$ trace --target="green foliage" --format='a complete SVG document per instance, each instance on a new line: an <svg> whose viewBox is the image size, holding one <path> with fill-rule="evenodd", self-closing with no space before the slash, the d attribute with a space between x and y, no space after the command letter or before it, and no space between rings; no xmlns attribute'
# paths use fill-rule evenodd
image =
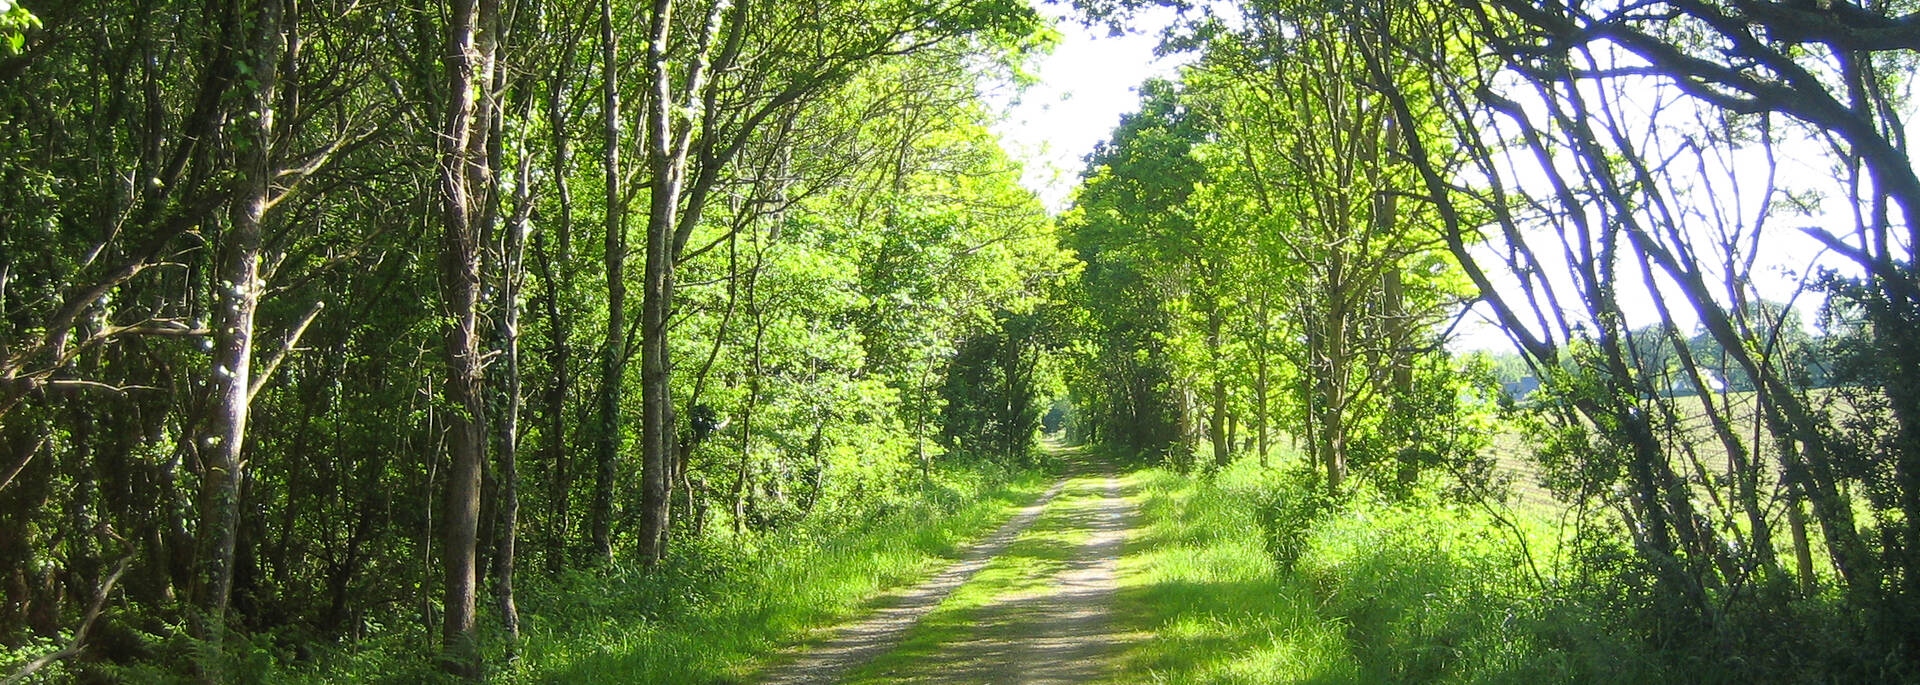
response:
<svg viewBox="0 0 1920 685"><path fill-rule="evenodd" d="M1011 464L1028 465L1038 433L1045 397L1040 393L1040 360L1050 343L1042 316L1037 313L1014 314L1001 311L992 327L977 330L961 345L951 363L941 394L946 406L942 427L942 441L954 452Z"/></svg>
<svg viewBox="0 0 1920 685"><path fill-rule="evenodd" d="M449 425L483 421L488 458L476 557L517 563L525 641L484 633L476 646L505 679L681 681L746 677L743 664L925 569L1035 486L996 487L1008 469L1030 466L1041 421L1140 462L1193 470L1196 445L1214 448L1202 481L1153 470L1135 480L1155 521L1133 557L1135 614L1158 628L1135 662L1166 680L1895 680L1915 678L1909 621L1920 596L1920 348L1910 225L1920 193L1897 132L1913 57L1882 35L1821 36L1794 3L1740 4L1738 21L1704 21L1697 6L1594 15L1581 3L1254 2L1168 42L1201 53L1176 79L1144 83L1141 104L1092 155L1072 211L1049 218L995 138L985 93L1058 38L1018 0L672 3L659 65L646 64L653 9L631 1L592 4L523 1L481 33L500 47L485 88L448 94L450 8L386 0L342 4L83 0L44 6L0 3L0 551L0 662L16 667L71 640L98 592L109 598L80 655L48 667L48 679L436 681L438 640L449 522ZM1853 217L1857 235L1822 239L1853 271L1810 279L1828 299L1823 339L1748 283L1767 226L1814 213ZM1667 170L1726 165L1808 132L1833 143L1838 212L1812 187L1729 193ZM1466 268L1520 277L1525 304L1480 281L1478 298L1539 329L1524 359L1466 360L1444 353L1447 318L1475 296ZM1562 539L1505 510L1486 447L1501 432L1531 447L1512 467L1562 498L1575 532ZM485 413L449 401L448 326L476 313ZM668 485L670 555L650 569L629 565L643 507L642 479ZM1686 86L1635 117L1587 99L1651 74ZM1666 321L1632 330L1615 292L1637 266ZM476 135L470 194L446 193L441 165L458 135ZM1580 71L1595 36L1631 45L1647 65ZM1262 471L1282 430L1306 444L1308 466ZM1546 184L1508 183L1519 155L1552 161ZM624 249L672 278L606 277ZM1543 387L1508 407L1493 387L1537 372ZM683 454L661 455L694 414L714 419ZM234 292L262 292L250 329L231 327ZM259 379L239 401L217 392L235 362ZM601 554L584 518L611 510L614 555ZM1075 2L1106 22L1141 2ZM199 580L208 566L235 570L227 596ZM635 125L648 103L667 107L666 132ZM1846 21L1895 21L1894 9L1860 5ZM237 491L218 490L226 460L244 462ZM497 588L511 565L485 563L480 585ZM469 284L449 256L479 259ZM230 273L259 258L260 283Z"/></svg>
<svg viewBox="0 0 1920 685"><path fill-rule="evenodd" d="M16 55L20 54L25 44L26 32L31 29L38 28L42 25L39 19L24 6L13 0L0 0L0 40L4 40L8 53Z"/></svg>
<svg viewBox="0 0 1920 685"><path fill-rule="evenodd" d="M1292 571L1310 548L1309 534L1328 516L1340 513L1340 503L1332 500L1323 491L1297 487L1302 481L1298 479L1276 480L1258 492L1248 492L1254 515L1261 531L1265 548L1283 573Z"/></svg>
<svg viewBox="0 0 1920 685"><path fill-rule="evenodd" d="M1424 472L1439 471L1462 483L1471 492L1487 492L1492 463L1483 456L1498 425L1498 394L1492 370L1483 358L1473 356L1457 357L1435 354L1419 357L1409 385L1392 389L1385 398L1389 411L1362 424L1352 448L1352 465L1358 475L1372 479L1382 489L1394 493L1414 484Z"/></svg>
<svg viewBox="0 0 1920 685"><path fill-rule="evenodd" d="M1078 294L1088 320L1075 390L1079 405L1094 413L1093 439L1176 464L1188 464L1187 451L1204 434L1218 465L1246 447L1265 448L1276 424L1294 426L1335 488L1348 471L1400 460L1411 474L1442 460L1431 455L1434 433L1408 423L1423 409L1454 417L1450 361L1435 352L1441 323L1467 286L1451 256L1438 248L1432 207L1400 199L1414 183L1413 171L1396 157L1403 126L1387 119L1380 94L1356 80L1370 53L1345 38L1342 17L1317 4L1239 6L1239 28L1208 24L1193 35L1201 58L1174 81L1150 81L1141 86L1142 103L1090 157L1075 208L1064 220L1070 244L1088 265ZM1239 444L1240 426L1255 434L1252 446Z"/></svg>
<svg viewBox="0 0 1920 685"><path fill-rule="evenodd" d="M1189 444L1182 378L1173 346L1177 336L1182 247L1205 238L1196 233L1186 202L1207 171L1188 154L1205 133L1189 116L1175 83L1151 80L1143 85L1141 111L1124 116L1110 139L1093 152L1074 210L1062 219L1067 233L1064 241L1087 265L1075 294L1086 317L1076 326L1085 341L1076 368L1075 392L1080 406L1090 413L1092 438L1146 460L1171 459L1183 461Z"/></svg>
<svg viewBox="0 0 1920 685"><path fill-rule="evenodd" d="M160 680L215 667L236 673L319 659L370 679L403 682L432 676L443 580L449 418L469 413L444 399L449 361L440 352L457 304L444 301L440 163L448 104L478 104L489 137L472 197L478 266L487 460L478 545L482 605L501 575L507 454L517 473L516 571L524 605L544 612L593 582L550 587L539 577L620 564L636 546L643 422L603 420L602 383L618 385L621 416L642 416L640 339L665 335L672 401L681 419L704 407L719 427L692 449L674 494L672 546L713 567L627 570L621 610L716 601L706 578L750 576L725 549L753 550L847 526L864 531L879 508L916 506L903 490L933 457L950 357L969 332L1002 311L1025 315L1043 306L1076 265L988 126L987 81L1010 78L1053 38L1033 9L1018 2L737 2L718 15L707 83L714 109L677 108L669 122L690 135L687 183L707 188L672 211L688 218L665 329L606 331L615 315L638 322L646 228L654 174L635 107L650 96L635 70L650 40L647 5L610 2L615 82L602 82L597 5L525 2L484 32L499 43L498 80L464 98L443 92L449 13L385 0L334 8L298 3L84 2L42 9L44 27L16 2L0 2L0 36L29 51L0 73L0 449L8 455L0 509L20 534L0 542L0 574L21 580L0 609L0 647L22 656L75 625L112 562L133 558L91 642L125 644L53 672ZM248 158L267 158L261 307L249 335L256 391L246 427L229 644L197 643L187 617L210 600L196 580L218 512L203 495L216 408L214 352L229 276ZM669 81L687 86L708 5L675 2L667 44ZM614 560L595 553L589 520L598 501L611 501ZM609 249L630 251L620 313L604 272ZM949 479L1002 473L1005 465L956 459ZM271 113L276 125L263 149L246 128ZM276 39L288 46L277 62L247 58ZM1051 365L1035 361L1034 392L1050 393ZM600 122L609 95L623 102L613 131ZM604 442L617 457L603 478L593 447ZM955 485L939 510L979 491ZM278 89L263 109L253 96L270 82ZM609 199L606 162L621 188Z"/></svg>

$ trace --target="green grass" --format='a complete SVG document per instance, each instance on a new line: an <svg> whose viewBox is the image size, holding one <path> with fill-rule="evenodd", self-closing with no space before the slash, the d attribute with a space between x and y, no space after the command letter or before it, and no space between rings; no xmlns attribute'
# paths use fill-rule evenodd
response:
<svg viewBox="0 0 1920 685"><path fill-rule="evenodd" d="M951 561L971 541L993 530L1021 505L1035 499L1051 479L1039 471L1001 479L974 473L941 473L930 492L894 498L861 514L761 537L709 541L698 547L682 546L672 561L652 570L620 569L574 573L562 578L526 578L522 585L523 639L517 664L500 664L498 644L488 648L492 679L528 683L743 683L759 665L814 631L858 615L883 591L920 580ZM417 648L390 642L364 645L327 656L320 665L270 678L293 682L419 682L439 679Z"/></svg>
<svg viewBox="0 0 1920 685"><path fill-rule="evenodd" d="M1209 478L1189 478L1156 468L1133 474L1128 484L1143 516L1123 562L1120 614L1147 638L1130 647L1119 682L1191 683L1572 682L1655 682L1660 674L1629 639L1611 634L1578 609L1538 600L1510 535L1495 529L1483 515L1426 497L1393 504L1363 495L1347 506L1317 510L1290 505L1309 500L1301 481L1243 461Z"/></svg>
<svg viewBox="0 0 1920 685"><path fill-rule="evenodd" d="M748 675L754 663L813 629L832 624L859 612L880 591L919 580L950 561L967 542L986 533L1010 516L1014 506L1036 497L1046 481L1031 475L1011 485L986 492L948 513L923 501L855 530L818 540L805 539L781 540L768 545L708 604L666 623L611 618L598 630L549 635L529 642L527 653L530 680L548 682L740 682Z"/></svg>
<svg viewBox="0 0 1920 685"><path fill-rule="evenodd" d="M1228 481L1209 483L1160 469L1147 469L1128 476L1123 487L1138 506L1136 529L1122 560L1118 615L1147 637L1133 644L1123 659L1121 682L1207 683L1356 682L1359 666L1345 648L1342 625L1318 615L1311 590L1282 570L1264 542L1266 536L1247 495L1253 492ZM1238 468L1221 478L1245 477L1247 468Z"/></svg>

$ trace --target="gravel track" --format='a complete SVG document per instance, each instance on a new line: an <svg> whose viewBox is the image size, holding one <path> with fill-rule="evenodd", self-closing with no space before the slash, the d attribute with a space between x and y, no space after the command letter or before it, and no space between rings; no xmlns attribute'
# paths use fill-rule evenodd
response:
<svg viewBox="0 0 1920 685"><path fill-rule="evenodd" d="M1062 480L951 566L928 581L890 598L871 616L839 628L786 663L769 671L758 682L764 685L837 684L858 672L862 682L945 684L976 683L1013 683L1039 685L1091 682L1107 679L1126 636L1119 633L1112 612L1120 556L1133 515L1131 503L1122 497L1119 481L1109 474L1097 473ZM895 649L920 620L1006 549L1050 506L1056 508L1049 526L1081 534L1084 539L1075 549L1056 551L1062 564L1027 590L992 598L987 604L969 610L967 635L940 644L912 659L889 658L894 665L883 672L860 672L861 667ZM1055 501L1064 488L1079 493L1072 503Z"/></svg>

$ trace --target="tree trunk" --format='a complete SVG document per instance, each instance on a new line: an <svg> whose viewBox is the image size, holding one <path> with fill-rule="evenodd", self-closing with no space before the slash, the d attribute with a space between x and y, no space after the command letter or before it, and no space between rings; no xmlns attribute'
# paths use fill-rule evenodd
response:
<svg viewBox="0 0 1920 685"><path fill-rule="evenodd" d="M275 94L279 63L284 37L280 31L283 11L282 0L262 0L258 6L252 52L254 87L245 104L254 116L244 132L245 147L240 159L242 181L232 200L230 228L225 237L219 280L219 302L212 383L216 406L207 439L206 466L203 475L199 539L202 574L198 605L204 613L200 638L220 642L234 580L245 444L253 379L252 368L256 312L264 285L261 280L262 225L268 206Z"/></svg>
<svg viewBox="0 0 1920 685"><path fill-rule="evenodd" d="M1405 416L1414 390L1412 350L1414 345L1410 315L1406 310L1403 277L1398 265L1385 268L1382 278L1382 308L1387 337L1385 344L1389 347L1386 359L1390 367L1387 380L1391 398L1389 416ZM1419 476L1420 464L1411 457L1421 452L1420 445L1404 444L1399 446L1396 478L1401 485L1411 485ZM1389 198L1379 201L1390 214L1393 204L1389 193L1381 192ZM1392 230L1390 224L1376 227L1382 231Z"/></svg>
<svg viewBox="0 0 1920 685"><path fill-rule="evenodd" d="M448 17L448 48L445 52L448 104L441 140L440 186L443 204L444 229L441 260L441 288L449 321L444 344L449 373L443 391L451 410L447 416L450 461L446 484L443 544L445 588L442 666L455 675L472 678L479 676L479 655L474 636L477 537L481 499L481 479L486 441L483 366L480 351L481 235L488 223L491 188L487 161L491 118L495 115L491 89L497 9L496 0L453 0Z"/></svg>
<svg viewBox="0 0 1920 685"><path fill-rule="evenodd" d="M1227 432L1227 386L1222 365L1222 330L1224 323L1224 316L1217 301L1207 315L1207 341L1212 379L1209 425L1209 439L1212 445L1215 466L1225 466L1231 461L1231 447Z"/></svg>
<svg viewBox="0 0 1920 685"><path fill-rule="evenodd" d="M1324 475L1325 463L1321 442L1322 429L1321 424L1321 375L1317 367L1321 346L1320 326L1312 320L1310 312L1301 318L1306 332L1306 363L1301 367L1300 394L1305 401L1301 411L1301 431L1291 432L1294 448L1299 449L1304 441L1304 455L1312 472Z"/></svg>
<svg viewBox="0 0 1920 685"><path fill-rule="evenodd" d="M626 351L626 290L624 271L626 250L625 201L622 191L619 153L622 120L617 69L618 46L613 24L611 0L602 0L601 11L603 119L606 142L603 158L605 218L605 260L608 303L605 355L601 360L600 417L596 456L596 477L589 515L593 548L598 560L609 564L613 557L612 539L613 493L618 457L624 437L622 415Z"/></svg>
<svg viewBox="0 0 1920 685"><path fill-rule="evenodd" d="M739 458L736 466L734 483L731 493L731 504L733 531L738 534L744 531L745 505L751 474L754 420L762 386L764 371L764 336L767 326L766 318L757 295L757 280L765 262L765 246L756 238L753 242L755 249L754 262L747 275L746 292L746 310L752 322L754 334L749 363L748 393L743 407Z"/></svg>
<svg viewBox="0 0 1920 685"><path fill-rule="evenodd" d="M917 385L918 398L914 412L915 422L914 427L915 449L920 468L923 486L931 486L931 457L927 449L927 422L930 412L930 388L934 367L933 351L929 347L927 355L922 364Z"/></svg>
<svg viewBox="0 0 1920 685"><path fill-rule="evenodd" d="M1327 311L1321 324L1323 328L1320 358L1315 365L1321 390L1317 399L1321 416L1319 423L1321 455L1326 472L1328 493L1337 493L1347 474L1347 431L1345 410L1348 380L1352 359L1347 344L1348 317L1347 296L1341 277L1343 262L1336 251L1326 296Z"/></svg>
<svg viewBox="0 0 1920 685"><path fill-rule="evenodd" d="M688 156L695 129L691 122L676 129L672 113L679 107L699 107L704 99L714 97L706 86L707 62L728 3L712 4L681 81L687 103L675 100L676 73L669 62L673 33L672 0L654 0L651 9L646 82L650 90L646 110L646 165L650 175L650 198L640 331L642 351L643 456L638 551L644 563L654 563L664 556L669 527L672 469L680 454L674 403L669 325L675 291L674 271L682 248L699 220L704 199L733 150L718 155L712 151L714 130L703 130L702 172L682 210L683 193L687 190ZM744 18L737 18L728 41L737 40Z"/></svg>
<svg viewBox="0 0 1920 685"><path fill-rule="evenodd" d="M559 209L556 252L549 263L543 244L535 243L535 254L542 262L545 306L549 327L548 365L553 377L546 396L548 496L551 513L546 566L550 576L563 570L573 526L570 502L572 472L569 457L566 409L572 386L570 350L571 320L561 309L562 298L571 293L573 212L571 188L568 179L572 170L571 136L567 132L565 81L571 77L574 62L572 49L564 51L559 77L549 86L548 117L553 139L552 170Z"/></svg>
<svg viewBox="0 0 1920 685"><path fill-rule="evenodd" d="M1256 448L1260 464L1263 469L1269 466L1268 396L1269 374L1267 354L1267 326L1269 321L1267 311L1267 295L1264 288L1259 297L1257 311L1258 320L1256 324L1257 334L1255 350L1256 370L1254 391L1255 401L1254 429L1256 437Z"/></svg>
<svg viewBox="0 0 1920 685"><path fill-rule="evenodd" d="M1407 406L1414 389L1412 360L1416 328L1406 304L1404 276L1396 257L1380 271L1381 321L1379 325L1386 351L1385 360L1389 368L1386 378L1390 399L1389 416L1402 416L1408 411ZM1369 137L1365 151L1366 175L1372 194L1370 210L1371 229L1376 236L1393 235L1397 215L1397 193L1387 187L1383 175L1382 158L1392 159L1399 146L1399 127L1389 113L1381 123L1381 136L1377 139ZM1418 478L1419 464L1408 457L1417 453L1413 445L1402 445L1396 477L1401 484L1408 485Z"/></svg>
<svg viewBox="0 0 1920 685"><path fill-rule="evenodd" d="M497 468L499 487L497 534L494 568L496 599L510 659L515 652L519 638L519 619L514 592L520 506L520 481L517 466L523 398L520 359L521 294L526 275L526 239L530 229L532 155L522 155L519 160L513 196L513 214L506 224L500 252L503 258L500 298L500 337L506 389L500 427L500 443ZM495 92L505 93L503 85Z"/></svg>
<svg viewBox="0 0 1920 685"><path fill-rule="evenodd" d="M643 429L641 508L638 551L644 563L658 562L663 552L668 492L667 468L675 447L670 360L667 332L673 284L673 238L685 170L685 152L676 146L671 117L673 106L673 77L668 50L672 34L671 0L653 0L647 70L650 92L647 104L646 154L651 186L640 328L642 375Z"/></svg>
<svg viewBox="0 0 1920 685"><path fill-rule="evenodd" d="M1798 586L1803 593L1811 594L1815 589L1814 567L1805 516L1802 503L1803 496L1797 483L1789 484L1786 510L1795 556Z"/></svg>
<svg viewBox="0 0 1920 685"><path fill-rule="evenodd" d="M1227 414L1226 440L1231 449L1236 450L1245 449L1238 437L1239 419L1237 414L1229 410Z"/></svg>

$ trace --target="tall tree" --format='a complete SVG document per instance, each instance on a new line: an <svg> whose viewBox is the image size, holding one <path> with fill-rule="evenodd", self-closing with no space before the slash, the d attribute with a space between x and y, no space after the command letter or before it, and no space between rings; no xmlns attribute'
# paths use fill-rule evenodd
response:
<svg viewBox="0 0 1920 685"><path fill-rule="evenodd" d="M1082 394L1082 404L1093 409L1110 402L1097 421L1106 427L1105 440L1145 456L1166 457L1185 463L1189 413L1166 342L1174 334L1172 309L1178 294L1177 268L1170 268L1165 247L1192 233L1193 211L1187 202L1208 171L1192 155L1192 149L1207 134L1189 114L1176 83L1149 80L1143 87L1141 111L1123 117L1112 138L1094 151L1075 210L1066 220L1070 232L1067 241L1087 264L1081 286L1098 344L1100 360L1083 365L1098 376Z"/></svg>
<svg viewBox="0 0 1920 685"><path fill-rule="evenodd" d="M228 10L237 19L245 15L254 32L244 53L252 86L239 119L247 122L240 162L242 178L232 202L219 273L220 293L214 333L216 347L212 385L217 406L207 439L209 460L203 478L201 535L203 579L199 603L209 625L202 637L217 640L229 606L233 584L249 408L255 388L253 368L255 319L264 285L261 272L262 232L268 206L274 143L277 76L283 51L282 18L285 11L281 0L262 0L251 13L232 2Z"/></svg>
<svg viewBox="0 0 1920 685"><path fill-rule="evenodd" d="M1599 452L1567 446L1590 473L1621 473L1619 514L1660 587L1663 636L1722 620L1708 594L1723 588L1765 587L1778 574L1767 511L1785 508L1799 548L1806 547L1800 500L1812 505L1837 581L1861 608L1896 611L1914 596L1910 570L1895 591L1882 569L1905 568L1913 528L1879 530L1884 552L1874 553L1847 490L1857 477L1888 484L1870 506L1886 512L1911 510L1904 464L1903 371L1886 370L1880 391L1896 428L1872 440L1886 451L1875 476L1842 465L1850 441L1778 361L1778 317L1753 314L1761 295L1750 276L1767 245L1786 241L1781 218L1811 210L1810 191L1828 180L1776 174L1791 119L1817 132L1799 150L1827 149L1838 181L1825 188L1855 223L1848 236L1817 228L1809 232L1868 275L1852 293L1880 303L1884 323L1910 320L1912 270L1901 271L1893 216L1912 214L1913 172L1898 141L1900 114L1887 108L1888 68L1909 46L1869 27L1889 28L1901 20L1885 11L1847 4L1661 2L1614 14L1572 3L1464 2L1430 13L1364 13L1354 38L1417 60L1423 79L1391 82L1386 61L1370 62L1367 73L1404 125L1438 111L1448 121L1446 130L1409 126L1408 152L1426 187L1420 199L1438 210L1449 245L1511 336L1546 380L1564 434L1608 446ZM1750 410L1710 399L1683 411L1670 393L1669 368L1690 388L1709 387L1703 357L1722 356L1757 384ZM1651 297L1673 363L1654 363L1628 323L1619 284L1637 281ZM1700 412L1728 463L1709 469L1679 426ZM1683 313L1699 318L1708 346L1688 345L1679 332ZM1585 497L1608 498L1609 482L1577 478ZM1884 357L1900 358L1908 349L1898 333L1882 339ZM1500 247L1477 256L1471 245L1482 239ZM1729 602L1763 601L1735 589ZM1518 275L1518 289L1499 282L1502 272ZM1786 481L1762 495L1776 472ZM1485 181L1460 185L1463 173ZM1703 492L1686 473L1708 481Z"/></svg>
<svg viewBox="0 0 1920 685"><path fill-rule="evenodd" d="M1382 399L1404 395L1411 387L1410 360L1416 352L1436 348L1429 331L1448 301L1413 264L1433 264L1425 257L1438 243L1419 215L1398 211L1393 199L1411 179L1396 163L1397 130L1379 97L1354 81L1364 58L1344 34L1340 16L1318 12L1313 6L1278 3L1244 8L1244 31L1215 39L1201 65L1204 98L1217 100L1223 111L1221 166L1231 174L1233 186L1254 197L1260 211L1272 217L1270 242L1293 268L1280 304L1300 326L1304 438L1330 489L1340 488L1369 425L1392 407Z"/></svg>
<svg viewBox="0 0 1920 685"><path fill-rule="evenodd" d="M613 560L612 530L618 458L624 443L623 421L626 364L628 360L627 292L625 262L628 251L626 213L628 199L621 186L626 172L621 163L622 129L623 118L620 88L620 57L612 0L603 0L600 6L601 74L602 119L605 139L602 158L604 227L604 256L607 298L606 342L601 362L599 431L596 444L596 478L589 511L592 548L604 562ZM654 11L661 11L660 3L655 3Z"/></svg>
<svg viewBox="0 0 1920 685"><path fill-rule="evenodd" d="M653 36L653 3L409 2L405 0L84 0L33 7L45 25L19 27L20 49L0 53L0 367L0 511L13 535L0 536L0 646L21 655L62 634L66 643L33 659L84 678L152 667L218 679L258 664L257 639L173 643L238 630L373 645L413 624L439 631L446 668L470 676L503 645L475 633L496 614L512 639L517 593L549 581L525 571L530 547L553 573L631 540L622 509L664 533L699 535L742 461L716 454L741 441L698 439L725 430L747 430L743 536L908 488L913 438L932 429L947 353L973 321L997 305L1028 309L1069 266L1054 247L1049 222L986 127L981 70L1009 68L1034 28L1032 12L1014 2L842 3L799 8L773 3L672 2L664 55L619 48ZM644 332L630 308L626 211L669 209L667 296ZM645 335L665 344L669 409L697 422L653 428L624 416L639 378L626 363ZM651 435L673 445L653 470L673 495L644 497L623 476L624 447ZM666 128L668 165L648 164L645 151L647 116ZM634 198L679 177L678 202ZM762 267L749 275L729 254L750 243ZM644 93L664 82L674 98L663 113ZM605 328L607 347L581 348L581 330ZM732 304L751 278L752 318ZM189 625L188 636L146 634L160 625ZM611 239L608 248L578 249L580 235ZM611 164L573 165L582 148ZM697 348L701 364L672 366Z"/></svg>
<svg viewBox="0 0 1920 685"><path fill-rule="evenodd" d="M975 33L1002 40L1027 34L1035 19L1030 8L1010 3L888 6L877 8L850 5L802 10L770 2L713 3L687 27L676 22L676 8L670 0L655 0L649 26L645 148L650 200L640 322L642 405L642 470L639 550L642 560L656 561L664 554L668 525L670 472L681 456L672 379L670 320L677 291L675 272L716 188L744 148L781 113L842 84L881 58L905 55ZM826 24L842 20L835 30L824 30Z"/></svg>
<svg viewBox="0 0 1920 685"><path fill-rule="evenodd" d="M446 484L443 542L444 588L442 647L447 668L458 675L478 676L479 650L474 632L478 574L477 554L487 431L480 321L483 243L494 216L495 180L491 175L493 118L498 116L497 93L492 86L497 57L498 0L453 0L449 6L444 65L446 80L444 117L440 133L439 163L442 234L439 275L447 320L444 345L448 374L442 390L451 410L447 418L449 465Z"/></svg>

